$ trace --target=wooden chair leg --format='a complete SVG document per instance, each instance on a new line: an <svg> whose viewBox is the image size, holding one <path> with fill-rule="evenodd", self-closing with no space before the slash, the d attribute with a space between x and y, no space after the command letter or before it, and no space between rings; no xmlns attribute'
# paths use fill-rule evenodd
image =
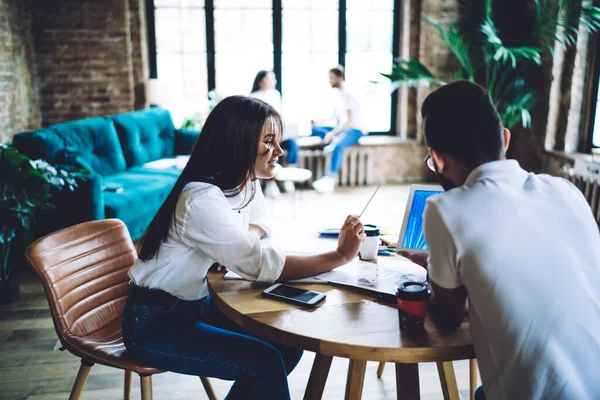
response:
<svg viewBox="0 0 600 400"><path fill-rule="evenodd" d="M331 366L333 357L320 354L317 353L311 371L309 379L304 396L304 400L321 400Z"/></svg>
<svg viewBox="0 0 600 400"><path fill-rule="evenodd" d="M395 366L396 377L397 395L397 399L407 399L416 400L420 399L420 388L418 364L410 364L396 363Z"/></svg>
<svg viewBox="0 0 600 400"><path fill-rule="evenodd" d="M460 400L456 379L452 362L448 361L449 362L437 362L438 371L440 378L443 394L444 400Z"/></svg>
<svg viewBox="0 0 600 400"><path fill-rule="evenodd" d="M92 367L95 363L82 359L80 367L69 397L69 400L78 400L81 395Z"/></svg>
<svg viewBox="0 0 600 400"><path fill-rule="evenodd" d="M471 359L470 361L469 359L470 381L470 400L474 400L475 393L478 387L478 367L477 360L475 359Z"/></svg>
<svg viewBox="0 0 600 400"><path fill-rule="evenodd" d="M377 375L380 379L383 374L385 366L385 362L380 362L377 371Z"/></svg>
<svg viewBox="0 0 600 400"><path fill-rule="evenodd" d="M350 361L347 380L346 387L345 400L360 400L362 396L363 386L364 382L364 378L366 367L366 361L358 360L351 360Z"/></svg>
<svg viewBox="0 0 600 400"><path fill-rule="evenodd" d="M217 400L217 396L215 394L212 386L210 382L209 378L200 376L200 379L204 388L209 399L210 400Z"/></svg>
<svg viewBox="0 0 600 400"><path fill-rule="evenodd" d="M132 383L132 371L126 370L124 372L124 399L127 400L130 398Z"/></svg>
<svg viewBox="0 0 600 400"><path fill-rule="evenodd" d="M153 399L152 388L152 377L151 375L141 376L140 374L141 390L141 396L142 400L151 400Z"/></svg>

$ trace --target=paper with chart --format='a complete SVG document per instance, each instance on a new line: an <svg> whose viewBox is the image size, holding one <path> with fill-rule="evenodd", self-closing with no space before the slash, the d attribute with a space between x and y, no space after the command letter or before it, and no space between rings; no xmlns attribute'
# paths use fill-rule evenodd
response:
<svg viewBox="0 0 600 400"><path fill-rule="evenodd" d="M392 260L386 261L380 260L379 264L375 264L357 259L348 264L323 274L317 275L318 278L331 283L360 288L375 292L384 294L395 295L399 283L408 280L425 281L426 277L426 270L419 266L403 259L395 258Z"/></svg>
<svg viewBox="0 0 600 400"><path fill-rule="evenodd" d="M307 278L291 281L288 283L331 283L360 288L379 293L395 295L398 284L403 281L409 280L424 281L426 278L426 270L419 266L407 260L397 257L387 258L380 258L378 264L362 261L357 258L345 265L337 268L331 271ZM225 279L242 279L240 276L231 271L225 275Z"/></svg>

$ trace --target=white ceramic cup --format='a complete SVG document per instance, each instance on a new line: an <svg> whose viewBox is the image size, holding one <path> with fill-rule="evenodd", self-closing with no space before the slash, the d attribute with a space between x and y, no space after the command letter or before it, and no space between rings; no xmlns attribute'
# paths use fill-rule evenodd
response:
<svg viewBox="0 0 600 400"><path fill-rule="evenodd" d="M370 224L364 224L365 232L367 236L365 240L361 245L359 250L361 259L366 260L375 260L377 257L380 239L380 230L379 226Z"/></svg>

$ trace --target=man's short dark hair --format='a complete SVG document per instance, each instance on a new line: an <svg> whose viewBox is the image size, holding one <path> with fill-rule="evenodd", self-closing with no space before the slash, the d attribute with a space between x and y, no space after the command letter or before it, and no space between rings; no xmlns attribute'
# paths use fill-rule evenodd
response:
<svg viewBox="0 0 600 400"><path fill-rule="evenodd" d="M486 162L498 160L503 152L503 128L501 119L490 97L485 89L479 85L469 81L458 81L444 86L433 92L426 98L422 106L422 115L424 122L424 130L425 138L429 147L442 153L446 153L465 163L472 168Z"/></svg>
<svg viewBox="0 0 600 400"><path fill-rule="evenodd" d="M330 72L339 77L343 79L344 79L344 67L340 65L330 69Z"/></svg>

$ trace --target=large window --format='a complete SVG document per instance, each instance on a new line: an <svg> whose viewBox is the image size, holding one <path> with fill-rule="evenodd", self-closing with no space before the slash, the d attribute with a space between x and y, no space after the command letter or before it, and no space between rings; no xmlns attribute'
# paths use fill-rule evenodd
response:
<svg viewBox="0 0 600 400"><path fill-rule="evenodd" d="M175 117L189 116L207 107L208 94L206 58L205 18L204 0L154 0L155 8L156 50L156 70L160 80L160 97L162 104L171 109Z"/></svg>
<svg viewBox="0 0 600 400"><path fill-rule="evenodd" d="M255 74L261 69L275 70L282 94L284 118L289 122L300 122L311 119L320 119L331 115L333 98L328 81L328 70L339 63L345 65L347 89L360 100L366 125L371 133L390 133L395 112L387 85L375 83L383 80L378 73L390 71L397 41L393 38L400 28L399 8L401 0L154 0L154 8L149 4L149 25L156 29L148 34L156 36L156 51L150 50L151 61L156 67L158 81L162 87L169 86L169 107L179 107L186 116L206 110L209 91L213 89L221 96L249 93Z"/></svg>
<svg viewBox="0 0 600 400"><path fill-rule="evenodd" d="M328 70L338 64L338 27L339 5L337 0L282 0L282 79L283 112L287 120L294 122L304 119L322 119L331 116L332 104L330 87L328 81Z"/></svg>
<svg viewBox="0 0 600 400"><path fill-rule="evenodd" d="M273 70L273 27L272 0L214 0L214 27L216 78L216 90L220 95L225 96L250 93L253 80L257 72L262 69Z"/></svg>
<svg viewBox="0 0 600 400"><path fill-rule="evenodd" d="M389 70L392 64L394 5L394 0L347 0L347 10L346 14L347 22L347 49L345 59L347 85L362 101L363 117L369 130L382 132L391 130L391 98L388 85L374 83L386 81L377 73Z"/></svg>

